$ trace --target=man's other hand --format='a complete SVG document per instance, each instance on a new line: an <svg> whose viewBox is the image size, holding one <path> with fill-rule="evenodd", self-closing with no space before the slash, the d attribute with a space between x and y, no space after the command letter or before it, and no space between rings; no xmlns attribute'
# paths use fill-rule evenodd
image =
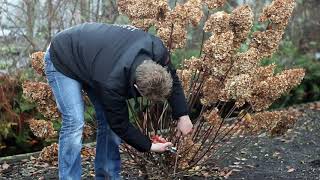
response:
<svg viewBox="0 0 320 180"><path fill-rule="evenodd" d="M163 152L167 150L172 146L173 146L171 142L168 142L164 143L152 143L152 145L150 151L155 152Z"/></svg>
<svg viewBox="0 0 320 180"><path fill-rule="evenodd" d="M186 116L181 116L178 121L177 128L177 134L176 134L177 136L186 135L190 133L192 131L193 125L188 115L184 115Z"/></svg>

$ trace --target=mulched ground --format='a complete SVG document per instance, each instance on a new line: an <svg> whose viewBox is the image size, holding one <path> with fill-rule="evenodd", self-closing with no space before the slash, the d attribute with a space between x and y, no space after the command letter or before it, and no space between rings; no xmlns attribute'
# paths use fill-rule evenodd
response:
<svg viewBox="0 0 320 180"><path fill-rule="evenodd" d="M228 173L224 174L224 178L233 179L252 179L256 180L271 179L320 179L320 111L305 109L304 114L298 121L294 129L290 130L285 137L271 139L265 136L259 136L256 140L234 155L232 158L224 160L220 165L223 167L228 167ZM17 162L0 162L0 180L7 179L11 179L15 180L20 179L57 179L57 167L44 163L40 163L36 161L35 157L31 156L26 159L21 160ZM93 157L83 159L83 179L94 179L93 162ZM138 179L131 176L130 173L123 172L123 179ZM189 177L183 179L217 179L218 177L207 178L195 177Z"/></svg>
<svg viewBox="0 0 320 180"><path fill-rule="evenodd" d="M260 137L254 142L249 145L244 149L237 153L234 157L223 162L222 166L228 166L234 171L230 174L229 179L244 179L248 180L275 179L287 180L296 179L320 179L320 111L310 110L304 110L304 115L300 118L295 126L295 128L289 131L285 137L271 139L268 137Z"/></svg>

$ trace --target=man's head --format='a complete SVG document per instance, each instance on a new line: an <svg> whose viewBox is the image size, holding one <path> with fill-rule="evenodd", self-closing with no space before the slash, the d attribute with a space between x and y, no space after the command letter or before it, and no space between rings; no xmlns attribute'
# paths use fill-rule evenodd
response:
<svg viewBox="0 0 320 180"><path fill-rule="evenodd" d="M136 84L137 88L141 95L146 97L151 100L157 101L161 101L168 97L170 93L172 86L172 80L171 76L167 71L165 68L151 60L146 60L136 68Z"/></svg>

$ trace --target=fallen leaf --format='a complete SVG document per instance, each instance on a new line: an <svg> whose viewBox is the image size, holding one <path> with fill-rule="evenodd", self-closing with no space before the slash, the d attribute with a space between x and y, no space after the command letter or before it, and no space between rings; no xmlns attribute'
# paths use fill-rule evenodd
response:
<svg viewBox="0 0 320 180"><path fill-rule="evenodd" d="M287 172L289 172L290 173L295 171L295 169L294 168L290 168L290 170L289 168Z"/></svg>
<svg viewBox="0 0 320 180"><path fill-rule="evenodd" d="M9 168L11 166L5 162L2 164L2 169L5 170Z"/></svg>

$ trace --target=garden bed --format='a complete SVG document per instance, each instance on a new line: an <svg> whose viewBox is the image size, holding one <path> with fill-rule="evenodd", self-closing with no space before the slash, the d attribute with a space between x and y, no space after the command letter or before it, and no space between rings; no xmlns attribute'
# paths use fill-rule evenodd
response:
<svg viewBox="0 0 320 180"><path fill-rule="evenodd" d="M216 172L217 176L205 179L227 178L232 179L320 179L320 146L319 142L320 136L320 111L307 109L301 109L304 115L298 119L294 129L290 130L285 137L271 139L265 136L261 136L257 138L250 144L230 158L223 161L219 165L225 172ZM37 153L24 156L18 156L18 159L13 158L0 160L0 179L57 179L57 167L44 163L36 162ZM93 157L83 158L82 164L83 166L83 179L94 179L93 162ZM124 179L144 179L137 177L139 171L133 167L125 166L122 173ZM182 179L204 179L206 178L197 176L189 176ZM218 171L218 168L212 166L212 171ZM124 156L124 161L127 161Z"/></svg>

